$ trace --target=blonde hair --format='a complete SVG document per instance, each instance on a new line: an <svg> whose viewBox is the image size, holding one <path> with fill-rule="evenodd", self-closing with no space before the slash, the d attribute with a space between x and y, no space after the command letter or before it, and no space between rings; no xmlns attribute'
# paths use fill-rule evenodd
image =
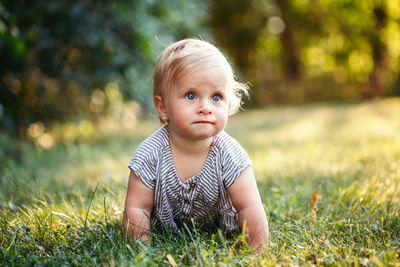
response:
<svg viewBox="0 0 400 267"><path fill-rule="evenodd" d="M248 85L236 81L232 68L222 53L214 46L206 41L195 39L184 39L168 46L161 55L155 68L153 95L156 96L166 97L172 91L180 77L185 74L187 70L195 68L200 69L207 69L211 67L217 67L223 70L226 74L229 99L229 115L233 115L239 110L242 103L241 98L243 94L248 95Z"/></svg>

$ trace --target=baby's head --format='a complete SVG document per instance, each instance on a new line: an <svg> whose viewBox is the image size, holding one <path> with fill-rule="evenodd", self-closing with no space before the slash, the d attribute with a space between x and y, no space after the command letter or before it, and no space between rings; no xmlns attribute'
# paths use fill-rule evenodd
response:
<svg viewBox="0 0 400 267"><path fill-rule="evenodd" d="M236 81L231 67L222 53L214 46L206 41L195 39L184 39L168 46L161 55L155 69L154 78L154 96L160 96L164 99L168 98L180 78L192 71L205 70L213 68L219 68L226 76L228 96L229 96L229 115L235 114L239 109L241 105L241 96L244 94L248 95L248 85Z"/></svg>

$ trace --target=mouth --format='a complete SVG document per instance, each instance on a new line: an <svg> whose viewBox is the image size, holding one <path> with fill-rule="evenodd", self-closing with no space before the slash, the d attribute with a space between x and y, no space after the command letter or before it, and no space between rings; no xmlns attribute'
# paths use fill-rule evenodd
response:
<svg viewBox="0 0 400 267"><path fill-rule="evenodd" d="M213 124L213 122L204 120L200 121L193 122L196 124Z"/></svg>

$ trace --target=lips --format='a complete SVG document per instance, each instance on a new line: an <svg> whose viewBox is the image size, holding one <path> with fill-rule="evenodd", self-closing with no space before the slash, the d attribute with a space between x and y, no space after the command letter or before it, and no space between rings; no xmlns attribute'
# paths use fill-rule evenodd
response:
<svg viewBox="0 0 400 267"><path fill-rule="evenodd" d="M200 121L193 122L196 124L213 124L213 122L204 120Z"/></svg>

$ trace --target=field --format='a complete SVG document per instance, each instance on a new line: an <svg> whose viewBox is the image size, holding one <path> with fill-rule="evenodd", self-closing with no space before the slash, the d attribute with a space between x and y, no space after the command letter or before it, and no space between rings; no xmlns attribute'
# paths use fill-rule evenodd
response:
<svg viewBox="0 0 400 267"><path fill-rule="evenodd" d="M116 128L111 131L101 131L92 139L78 140L68 146L58 145L49 150L38 149L32 144L12 139L4 134L0 136L0 265L56 266L81 265L151 266L155 265L242 266L307 265L400 266L400 98L389 98L369 102L276 106L263 109L243 111L231 118L227 131L241 143L252 158L254 171L270 225L270 246L265 255L253 255L245 244L239 245L243 236L225 237L223 233L204 233L193 230L184 231L181 236L154 236L150 246L133 241L125 235L120 226L128 172L127 164L137 145L159 126L156 120L138 121L134 129L128 130Z"/></svg>

